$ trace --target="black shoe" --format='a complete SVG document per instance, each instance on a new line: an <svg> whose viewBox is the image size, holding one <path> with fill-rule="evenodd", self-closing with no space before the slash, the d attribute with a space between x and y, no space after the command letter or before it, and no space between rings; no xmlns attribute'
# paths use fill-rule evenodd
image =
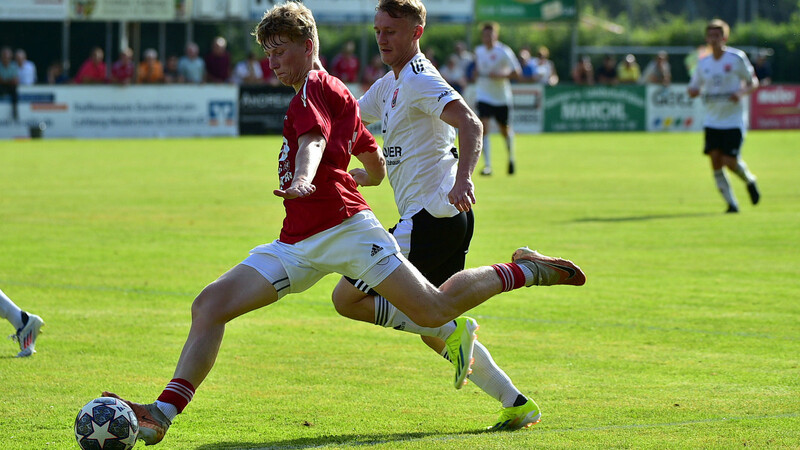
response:
<svg viewBox="0 0 800 450"><path fill-rule="evenodd" d="M749 193L752 204L754 205L758 204L758 203L760 199L760 193L758 189L757 185L755 181L754 181L747 184L747 188Z"/></svg>
<svg viewBox="0 0 800 450"><path fill-rule="evenodd" d="M515 172L515 165L514 161L509 161L508 168L508 173L509 175L513 175Z"/></svg>
<svg viewBox="0 0 800 450"><path fill-rule="evenodd" d="M739 211L738 207L734 205L729 205L728 210L727 208L726 213L738 213Z"/></svg>
<svg viewBox="0 0 800 450"><path fill-rule="evenodd" d="M480 173L483 176L488 176L492 175L492 171L491 167L484 167Z"/></svg>

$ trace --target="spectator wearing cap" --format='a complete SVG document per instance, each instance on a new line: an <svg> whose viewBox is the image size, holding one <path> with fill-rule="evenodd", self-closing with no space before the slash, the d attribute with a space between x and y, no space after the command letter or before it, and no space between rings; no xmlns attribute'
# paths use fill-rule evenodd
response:
<svg viewBox="0 0 800 450"><path fill-rule="evenodd" d="M619 83L624 84L628 84L637 83L641 77L641 70L633 54L628 54L622 62L617 67L617 78Z"/></svg>
<svg viewBox="0 0 800 450"><path fill-rule="evenodd" d="M640 82L642 83L657 84L668 86L671 82L671 68L668 59L668 54L664 51L660 51L653 60L650 61L642 74Z"/></svg>
<svg viewBox="0 0 800 450"><path fill-rule="evenodd" d="M144 51L144 59L140 64L138 70L138 82L144 84L163 83L164 79L163 65L158 59L158 55L156 49L149 48Z"/></svg>

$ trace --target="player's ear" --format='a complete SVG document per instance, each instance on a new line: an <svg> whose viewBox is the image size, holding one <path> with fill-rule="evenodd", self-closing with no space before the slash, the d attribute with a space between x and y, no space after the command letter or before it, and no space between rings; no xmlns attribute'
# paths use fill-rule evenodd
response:
<svg viewBox="0 0 800 450"><path fill-rule="evenodd" d="M421 38L424 32L424 27L421 25L416 25L414 30L413 39L418 40Z"/></svg>
<svg viewBox="0 0 800 450"><path fill-rule="evenodd" d="M303 52L307 55L313 55L314 53L314 47L313 40L309 38L310 39L306 39L305 44L305 52Z"/></svg>

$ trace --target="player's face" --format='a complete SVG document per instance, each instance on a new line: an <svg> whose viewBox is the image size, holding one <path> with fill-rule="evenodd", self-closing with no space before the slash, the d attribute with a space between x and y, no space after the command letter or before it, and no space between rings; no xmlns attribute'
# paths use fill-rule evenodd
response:
<svg viewBox="0 0 800 450"><path fill-rule="evenodd" d="M311 67L311 57L313 49L313 45L310 39L303 42L295 42L284 36L274 36L267 41L264 48L269 61L269 66L282 84L295 87L302 86L306 75Z"/></svg>
<svg viewBox="0 0 800 450"><path fill-rule="evenodd" d="M706 41L709 46L713 48L721 48L724 44L726 40L721 29L713 28L706 31Z"/></svg>
<svg viewBox="0 0 800 450"><path fill-rule="evenodd" d="M414 24L406 18L395 18L383 11L378 11L375 16L374 21L374 30L382 61L391 67L397 73L418 51L418 40L422 33L422 26Z"/></svg>
<svg viewBox="0 0 800 450"><path fill-rule="evenodd" d="M495 42L496 42L498 37L496 32L492 28L482 29L481 39L483 44L488 47L492 47Z"/></svg>

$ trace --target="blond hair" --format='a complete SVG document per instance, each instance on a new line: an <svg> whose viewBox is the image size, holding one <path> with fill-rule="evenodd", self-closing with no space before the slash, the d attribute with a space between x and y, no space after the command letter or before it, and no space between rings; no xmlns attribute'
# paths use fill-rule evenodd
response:
<svg viewBox="0 0 800 450"><path fill-rule="evenodd" d="M713 19L707 24L706 29L706 33L710 30L718 29L722 31L723 38L727 39L729 36L730 28L728 24L724 21L720 19Z"/></svg>
<svg viewBox="0 0 800 450"><path fill-rule="evenodd" d="M287 37L294 42L303 42L309 39L313 42L314 56L318 55L319 47L319 42L316 23L312 13L306 6L301 3L293 1L288 2L275 6L266 12L259 23L251 34L255 37L258 44L266 51L268 45L278 45L282 43L281 37Z"/></svg>
<svg viewBox="0 0 800 450"><path fill-rule="evenodd" d="M426 8L420 0L379 0L375 10L385 12L390 16L394 18L406 18L416 25L425 27L426 23Z"/></svg>

